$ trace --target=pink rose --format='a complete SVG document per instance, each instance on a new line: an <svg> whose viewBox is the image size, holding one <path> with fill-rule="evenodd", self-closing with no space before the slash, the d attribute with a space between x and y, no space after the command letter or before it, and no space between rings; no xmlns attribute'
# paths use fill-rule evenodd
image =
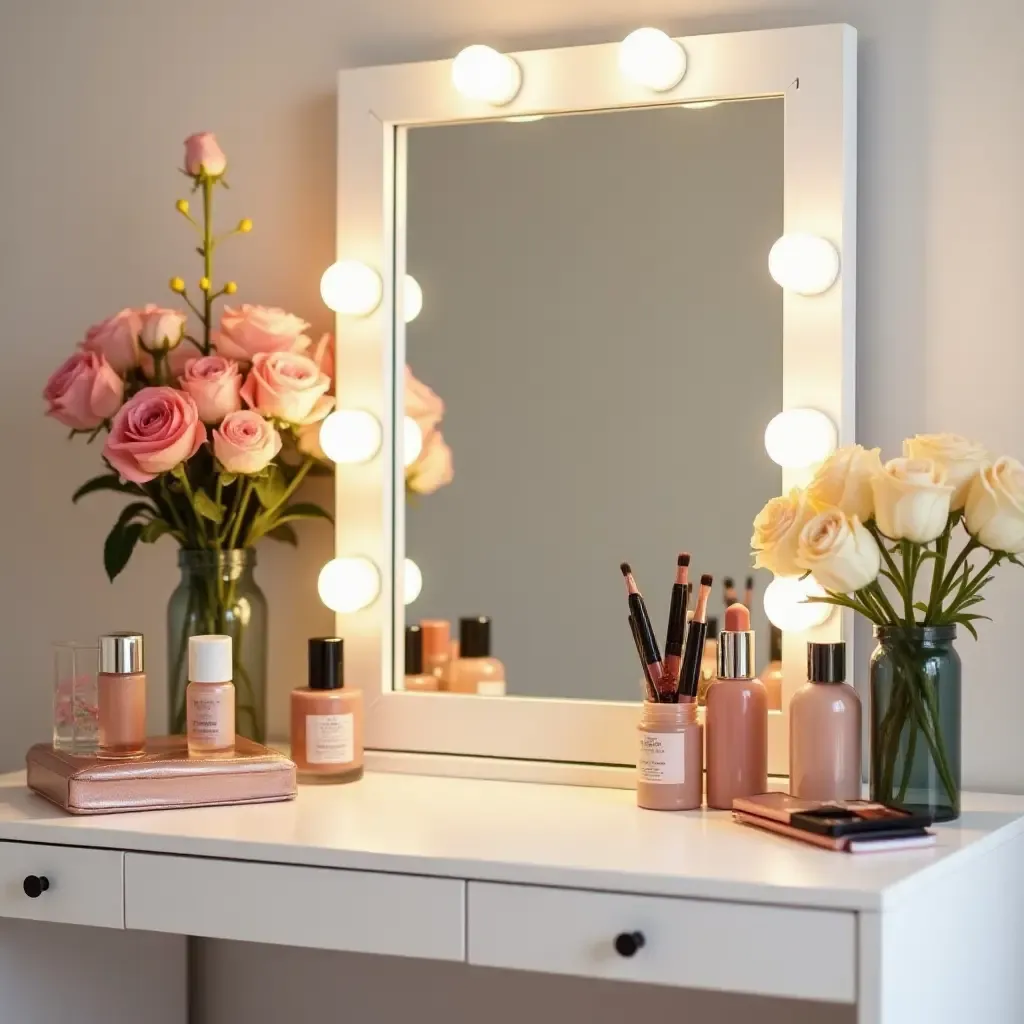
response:
<svg viewBox="0 0 1024 1024"><path fill-rule="evenodd" d="M323 373L333 382L335 378L335 347L333 335L329 333L325 333L309 353Z"/></svg>
<svg viewBox="0 0 1024 1024"><path fill-rule="evenodd" d="M428 387L414 376L408 365L405 366L405 415L416 421L425 439L440 423L444 414L444 401Z"/></svg>
<svg viewBox="0 0 1024 1024"><path fill-rule="evenodd" d="M138 365L139 359L138 337L141 327L141 318L138 310L126 308L89 328L81 348L103 355L114 371L119 374L125 374Z"/></svg>
<svg viewBox="0 0 1024 1024"><path fill-rule="evenodd" d="M261 472L280 452L282 445L281 436L275 428L257 412L246 410L232 412L227 415L219 428L213 431L213 449L216 457L226 472L241 474L251 474Z"/></svg>
<svg viewBox="0 0 1024 1024"><path fill-rule="evenodd" d="M68 358L48 380L42 395L48 404L47 414L66 426L78 430L93 430L116 413L123 400L124 383L102 355L92 351L78 351Z"/></svg>
<svg viewBox="0 0 1024 1024"><path fill-rule="evenodd" d="M256 409L266 417L281 420L294 425L310 424L326 418L335 400L326 394L330 387L330 380L310 357L294 352L257 353L241 391L241 396L247 405Z"/></svg>
<svg viewBox="0 0 1024 1024"><path fill-rule="evenodd" d="M141 322L139 337L142 344L151 351L161 351L176 347L181 340L187 318L187 314L178 310L163 308L150 304L139 311Z"/></svg>
<svg viewBox="0 0 1024 1024"><path fill-rule="evenodd" d="M439 430L433 430L424 439L422 451L416 460L406 471L406 480L408 488L419 494L431 494L452 481L454 476L452 453Z"/></svg>
<svg viewBox="0 0 1024 1024"><path fill-rule="evenodd" d="M244 304L239 308L225 307L221 320L219 332L215 332L214 343L219 354L244 363L251 362L256 354L287 351L303 352L310 347L310 340L304 333L310 325L301 319L280 309Z"/></svg>
<svg viewBox="0 0 1024 1024"><path fill-rule="evenodd" d="M237 363L217 354L203 357L189 359L180 381L181 388L195 400L200 416L204 423L212 424L220 422L230 413L240 410L242 406L240 395L242 380Z"/></svg>
<svg viewBox="0 0 1024 1024"><path fill-rule="evenodd" d="M148 387L140 391L121 408L115 417L102 453L123 478L138 484L146 483L163 473L170 471L194 455L207 439L207 431L200 419L195 401L190 395L169 387Z"/></svg>
<svg viewBox="0 0 1024 1024"><path fill-rule="evenodd" d="M203 173L210 177L218 177L225 172L227 161L225 155L219 146L213 133L209 132L200 132L189 136L185 141L185 171L196 178Z"/></svg>

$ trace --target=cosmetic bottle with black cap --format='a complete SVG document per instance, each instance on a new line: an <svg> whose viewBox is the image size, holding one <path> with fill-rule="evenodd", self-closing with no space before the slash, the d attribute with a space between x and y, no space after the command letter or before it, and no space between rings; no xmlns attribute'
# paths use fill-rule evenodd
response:
<svg viewBox="0 0 1024 1024"><path fill-rule="evenodd" d="M449 674L449 687L450 692L488 696L503 696L506 692L505 668L502 662L491 656L491 618L484 616L460 618L460 656L451 663Z"/></svg>
<svg viewBox="0 0 1024 1024"><path fill-rule="evenodd" d="M845 643L809 643L807 661L808 682L795 694L790 703L790 793L797 798L817 800L857 800L861 794L861 733L862 711L860 698L854 688L846 683Z"/></svg>
<svg viewBox="0 0 1024 1024"><path fill-rule="evenodd" d="M412 692L436 692L440 689L438 676L424 671L424 628L419 624L406 626L404 654L404 690Z"/></svg>

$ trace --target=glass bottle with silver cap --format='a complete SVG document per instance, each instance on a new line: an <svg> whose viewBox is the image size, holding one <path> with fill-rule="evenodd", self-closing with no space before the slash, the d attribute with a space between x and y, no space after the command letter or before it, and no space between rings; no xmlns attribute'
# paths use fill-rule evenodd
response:
<svg viewBox="0 0 1024 1024"><path fill-rule="evenodd" d="M146 680L144 672L143 635L132 632L118 632L104 635L99 638L99 673L97 677L98 699L99 752L102 757L130 757L144 753L146 734Z"/></svg>

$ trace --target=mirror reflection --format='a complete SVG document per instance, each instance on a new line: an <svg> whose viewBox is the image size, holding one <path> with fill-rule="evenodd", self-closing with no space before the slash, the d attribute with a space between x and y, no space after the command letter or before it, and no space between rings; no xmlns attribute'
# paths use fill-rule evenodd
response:
<svg viewBox="0 0 1024 1024"><path fill-rule="evenodd" d="M761 670L771 659L773 645L761 601L769 575L750 571L749 541L754 514L781 489L781 471L764 452L764 426L782 407L782 294L767 272L767 252L783 231L783 100L777 98L690 107L677 105L573 115L416 127L407 130L406 187L395 220L404 233L407 367L398 407L403 409L406 453L406 592L405 625L422 625L407 636L405 689L636 701L644 692L619 563L629 561L663 646L678 552L692 553L691 579L714 573L705 672L714 671L714 630L729 599L750 601Z"/></svg>

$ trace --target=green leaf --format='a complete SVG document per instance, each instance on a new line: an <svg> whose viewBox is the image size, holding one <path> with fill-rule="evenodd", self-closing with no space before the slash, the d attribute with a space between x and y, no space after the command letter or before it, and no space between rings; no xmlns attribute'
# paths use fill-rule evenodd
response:
<svg viewBox="0 0 1024 1024"><path fill-rule="evenodd" d="M107 537L104 546L104 566L111 583L120 574L127 564L141 535L144 527L139 523L126 523L119 520L114 526Z"/></svg>
<svg viewBox="0 0 1024 1024"><path fill-rule="evenodd" d="M233 485L236 481L238 479L237 474L225 472L220 472L219 479L223 487L227 487Z"/></svg>
<svg viewBox="0 0 1024 1024"><path fill-rule="evenodd" d="M105 490L135 495L145 495L145 491L138 485L128 482L123 482L115 472L114 474L106 474L92 478L76 490L72 497L72 502L77 503L79 499L91 493Z"/></svg>
<svg viewBox="0 0 1024 1024"><path fill-rule="evenodd" d="M150 544L155 543L158 539L164 535L172 532L172 526L162 519L154 519L144 525L141 533L140 538L143 543Z"/></svg>
<svg viewBox="0 0 1024 1024"><path fill-rule="evenodd" d="M928 610L928 605L923 602L916 602L913 607L917 610L927 613L929 609Z"/></svg>
<svg viewBox="0 0 1024 1024"><path fill-rule="evenodd" d="M962 624L968 631L976 641L979 639L978 634L975 628L971 622L967 621L962 621Z"/></svg>
<svg viewBox="0 0 1024 1024"><path fill-rule="evenodd" d="M187 474L184 461L173 468L170 472L173 477L187 484Z"/></svg>
<svg viewBox="0 0 1024 1024"><path fill-rule="evenodd" d="M217 504L204 490L200 488L193 494L193 504L197 514L218 524L222 522L225 514L223 507Z"/></svg>
<svg viewBox="0 0 1024 1024"><path fill-rule="evenodd" d="M318 505L311 503L299 503L286 506L280 511L279 523L287 520L310 519L324 519L331 523L335 522L333 515Z"/></svg>
<svg viewBox="0 0 1024 1024"><path fill-rule="evenodd" d="M254 480L254 487L259 501L263 508L268 509L273 508L283 499L287 486L283 475L277 464L272 464L265 475Z"/></svg>
<svg viewBox="0 0 1024 1024"><path fill-rule="evenodd" d="M266 534L268 538L297 547L299 542L299 538L292 526L283 523L278 525Z"/></svg>

